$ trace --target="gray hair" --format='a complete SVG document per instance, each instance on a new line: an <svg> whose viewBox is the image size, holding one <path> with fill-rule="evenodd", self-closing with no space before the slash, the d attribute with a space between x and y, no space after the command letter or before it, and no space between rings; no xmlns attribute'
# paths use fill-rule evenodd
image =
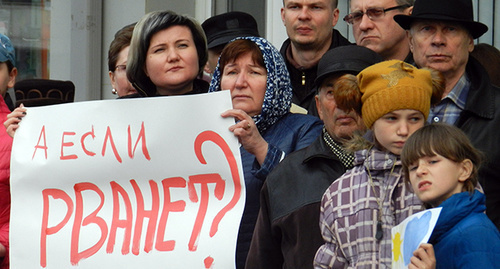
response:
<svg viewBox="0 0 500 269"><path fill-rule="evenodd" d="M402 5L406 5L413 6L415 1L416 0L396 0L396 5L400 6ZM349 5L350 7L351 0L349 0Z"/></svg>
<svg viewBox="0 0 500 269"><path fill-rule="evenodd" d="M140 19L134 29L130 45L127 66L127 77L140 94L144 96L154 96L156 92L156 87L145 72L145 64L147 52L149 48L151 39L153 35L160 31L176 25L188 27L192 34L198 57L199 70L197 75L201 75L208 58L207 43L205 34L200 24L195 20L187 16L177 14L172 11L155 11L147 14Z"/></svg>

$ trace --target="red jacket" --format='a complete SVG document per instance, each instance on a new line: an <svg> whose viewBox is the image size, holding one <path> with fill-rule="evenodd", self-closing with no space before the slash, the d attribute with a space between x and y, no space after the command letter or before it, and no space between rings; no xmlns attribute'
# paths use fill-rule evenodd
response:
<svg viewBox="0 0 500 269"><path fill-rule="evenodd" d="M11 198L10 195L10 160L12 144L12 138L7 133L5 128L1 125L0 130L0 243L5 246L7 253L5 257L0 264L0 269L9 268L9 259L8 255L9 247L9 231L10 209ZM0 120L2 123L7 119L7 115L11 112L0 94Z"/></svg>

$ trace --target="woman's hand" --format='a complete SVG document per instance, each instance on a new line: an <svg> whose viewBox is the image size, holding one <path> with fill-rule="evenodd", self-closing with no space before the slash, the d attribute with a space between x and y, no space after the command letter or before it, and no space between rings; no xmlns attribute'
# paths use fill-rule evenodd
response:
<svg viewBox="0 0 500 269"><path fill-rule="evenodd" d="M411 269L417 268L422 269L434 269L436 266L436 261L434 251L432 244L421 244L418 249L413 252L413 256L410 261L408 268Z"/></svg>
<svg viewBox="0 0 500 269"><path fill-rule="evenodd" d="M4 125L9 136L14 137L16 131L19 126L18 124L26 114L26 109L22 104L12 112L11 113L7 115L7 119L4 123Z"/></svg>
<svg viewBox="0 0 500 269"><path fill-rule="evenodd" d="M247 151L255 156L260 165L263 163L268 151L268 144L263 138L260 134L253 120L247 113L242 110L238 109L230 109L221 114L222 117L234 117L238 122L234 125L230 126L229 130L237 137L239 141L242 145Z"/></svg>

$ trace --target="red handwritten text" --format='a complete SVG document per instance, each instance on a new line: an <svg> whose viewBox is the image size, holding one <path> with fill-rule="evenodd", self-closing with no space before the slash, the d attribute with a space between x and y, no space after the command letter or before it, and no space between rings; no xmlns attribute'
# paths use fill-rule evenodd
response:
<svg viewBox="0 0 500 269"><path fill-rule="evenodd" d="M133 159L137 148L140 142L143 155L147 160L151 159L147 148L145 127L143 121L138 136L133 147L132 148L133 142L130 125L128 126L127 131L128 136L127 143L127 150L129 158ZM59 159L62 160L74 160L80 157L76 154L67 154L66 152L75 146L74 138L78 135L74 132L68 131L63 131L61 139L61 143ZM122 158L119 153L114 140L111 128L108 126L105 133L101 151L102 156L106 156L106 150L110 147L115 158L119 163L122 163ZM93 125L91 130L80 136L80 146L85 155L92 157L96 155L96 153L92 151L87 143L88 140L94 140L96 136ZM40 132L38 141L34 148L32 159L34 159L38 150L43 150L45 159L47 159L49 147L47 145L46 133L45 126L43 126Z"/></svg>
<svg viewBox="0 0 500 269"><path fill-rule="evenodd" d="M40 244L40 266L47 267L47 241L67 225L73 215L74 219L72 224L70 246L70 261L74 266L83 259L87 259L99 251L107 241L106 252L113 253L118 229L123 229L124 234L121 249L123 255L130 254L139 255L142 243L145 253L154 250L166 252L175 250L176 240L166 240L166 226L171 212L183 212L186 207L186 201L181 200L171 201L171 191L176 188L181 189L187 188L190 202L199 204L188 245L189 251L196 251L199 237L204 223L210 200L208 184L215 184L214 195L216 199L222 200L226 189L226 181L217 173L190 175L187 180L181 177L171 177L161 180L161 188L155 180L148 180L149 190L146 194L151 198L150 210L145 210L144 192L133 178L130 182L135 200L135 207L132 206L131 194L121 185L114 181L109 182L105 189L111 189L109 199L101 187L89 182L78 183L73 186L75 200L65 191L55 188L42 190L43 208ZM222 151L229 166L235 190L228 204L223 207L213 219L209 234L212 238L217 232L218 226L225 214L234 208L241 196L241 184L235 157L223 138L211 131L205 131L196 138L194 145L194 150L201 164L207 164L201 149L204 142L210 141L216 144ZM96 236L94 245L84 250L79 249L81 232L81 228L89 225L93 225L98 227L100 234ZM59 199L65 204L67 209L64 218L57 224L49 227L49 221L52 202ZM98 197L97 208L84 217L85 197L84 192L94 193L93 198ZM98 216L108 198L112 203L112 216ZM93 129L81 138L81 146L85 149L84 140L88 137L94 137ZM205 263L209 264L213 263L213 258L207 257ZM147 227L143 236L143 224L147 220ZM160 205L160 194L163 194L163 204ZM43 127L40 137L46 136ZM199 186L200 194L196 191L195 184ZM63 136L64 147L72 145L66 143ZM109 132L109 142L113 139ZM143 237L145 242L140 242ZM144 142L145 137L141 136Z"/></svg>

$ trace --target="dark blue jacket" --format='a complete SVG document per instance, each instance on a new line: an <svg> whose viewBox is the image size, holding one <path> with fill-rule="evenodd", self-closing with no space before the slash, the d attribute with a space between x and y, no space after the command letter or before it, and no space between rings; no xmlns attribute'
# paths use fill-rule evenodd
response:
<svg viewBox="0 0 500 269"><path fill-rule="evenodd" d="M262 137L268 142L269 146L268 152L262 166L259 165L254 155L249 153L241 147L240 148L244 173L246 192L246 202L240 226L236 252L237 268L244 268L245 262L250 245L260 206L260 191L269 172L288 154L302 148L309 146L321 133L323 124L318 118L308 115L296 114L288 113L263 133L261 133Z"/></svg>
<svg viewBox="0 0 500 269"><path fill-rule="evenodd" d="M485 196L476 190L472 196L468 192L464 192L453 195L441 204L442 210L435 228L429 241L434 247L438 269L449 268L475 268L479 269L496 268L500 268L500 233L495 226L484 213L485 209Z"/></svg>

